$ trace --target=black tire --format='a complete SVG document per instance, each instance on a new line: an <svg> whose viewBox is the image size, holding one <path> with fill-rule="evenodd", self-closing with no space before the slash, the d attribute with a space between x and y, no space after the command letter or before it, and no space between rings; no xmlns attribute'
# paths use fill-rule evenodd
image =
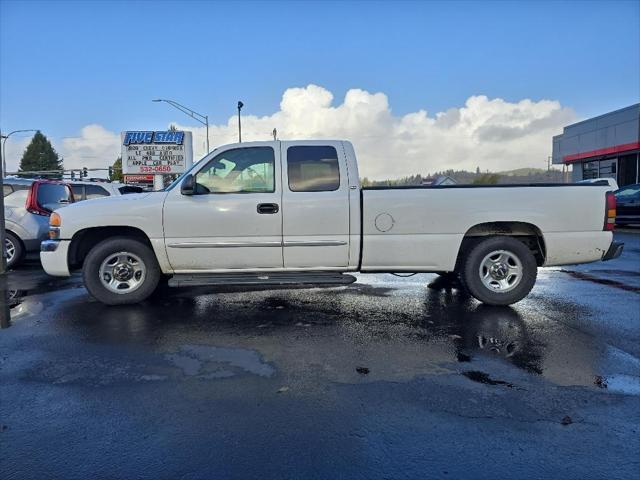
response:
<svg viewBox="0 0 640 480"><path fill-rule="evenodd" d="M510 305L519 301L528 295L535 283L537 275L537 262L529 248L522 242L514 238L505 236L495 236L482 240L465 253L466 258L462 258L461 278L464 285L471 295L481 302L490 305ZM514 284L503 291L497 291L484 284L480 271L481 265L488 255L498 251L504 251L516 258L521 263L521 273L519 281L514 280Z"/></svg>
<svg viewBox="0 0 640 480"><path fill-rule="evenodd" d="M83 277L85 286L91 295L101 302L110 305L136 304L146 299L155 291L161 276L161 272L154 253L151 248L140 241L129 237L112 237L101 242L92 248L85 259L83 267ZM100 269L103 262L119 252L125 252L135 255L142 261L145 272L140 284L131 292L122 289L122 293L117 293L108 289L104 284L100 276Z"/></svg>
<svg viewBox="0 0 640 480"><path fill-rule="evenodd" d="M7 269L11 269L17 266L22 262L24 255L24 248L19 238L12 233L5 230L5 237L6 247L5 251L9 252L9 246L12 245L13 250L13 254L11 257L7 256Z"/></svg>

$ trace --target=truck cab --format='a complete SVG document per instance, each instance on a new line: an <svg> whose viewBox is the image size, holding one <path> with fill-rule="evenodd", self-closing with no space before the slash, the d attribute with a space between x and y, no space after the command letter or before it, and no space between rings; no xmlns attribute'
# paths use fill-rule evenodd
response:
<svg viewBox="0 0 640 480"><path fill-rule="evenodd" d="M358 170L351 144L338 141L280 142L237 143L215 151L187 176L180 186L169 191L164 202L164 236L168 264L177 273L252 269L289 270L353 270L357 269L360 232L360 207Z"/></svg>

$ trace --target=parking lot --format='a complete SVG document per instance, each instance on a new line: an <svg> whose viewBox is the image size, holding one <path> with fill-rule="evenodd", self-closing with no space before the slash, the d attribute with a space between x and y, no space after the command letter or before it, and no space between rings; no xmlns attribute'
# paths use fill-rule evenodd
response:
<svg viewBox="0 0 640 480"><path fill-rule="evenodd" d="M141 306L107 307L90 298L78 276L63 280L45 276L35 261L8 275L11 324L0 332L0 478L174 478L537 478L560 475L564 478L640 478L640 235L637 230L615 235L626 244L622 257L611 262L539 270L538 283L528 298L512 307L485 307L454 289L435 290L425 287L435 276L360 275L357 283L340 288L280 290L164 290Z"/></svg>

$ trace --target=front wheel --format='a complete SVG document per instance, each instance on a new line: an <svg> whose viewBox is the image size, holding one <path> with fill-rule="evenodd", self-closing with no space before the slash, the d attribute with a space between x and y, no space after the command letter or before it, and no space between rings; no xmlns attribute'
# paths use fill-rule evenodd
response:
<svg viewBox="0 0 640 480"><path fill-rule="evenodd" d="M523 243L511 237L499 236L482 240L469 251L467 257L463 262L461 277L470 294L478 300L488 305L509 305L517 302L527 296L535 283L537 274L537 265L536 260L529 248Z"/></svg>
<svg viewBox="0 0 640 480"><path fill-rule="evenodd" d="M91 249L84 262L83 275L85 285L90 294L103 303L110 305L133 304L143 301L151 295L158 284L161 274L154 252L145 244L135 239L124 237L115 237L104 240Z"/></svg>

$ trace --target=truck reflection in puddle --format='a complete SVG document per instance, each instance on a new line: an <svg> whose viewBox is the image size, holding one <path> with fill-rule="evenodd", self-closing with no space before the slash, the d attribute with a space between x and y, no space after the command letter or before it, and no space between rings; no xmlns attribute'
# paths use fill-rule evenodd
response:
<svg viewBox="0 0 640 480"><path fill-rule="evenodd" d="M511 307L498 307L483 305L472 306L465 299L465 295L458 293L444 292L433 293L427 297L426 310L429 315L426 320L429 326L444 334L448 334L452 341L458 362L468 362L477 354L496 356L506 360L518 367L529 372L538 374L542 373L543 350L544 345L531 336L526 323L519 313Z"/></svg>

